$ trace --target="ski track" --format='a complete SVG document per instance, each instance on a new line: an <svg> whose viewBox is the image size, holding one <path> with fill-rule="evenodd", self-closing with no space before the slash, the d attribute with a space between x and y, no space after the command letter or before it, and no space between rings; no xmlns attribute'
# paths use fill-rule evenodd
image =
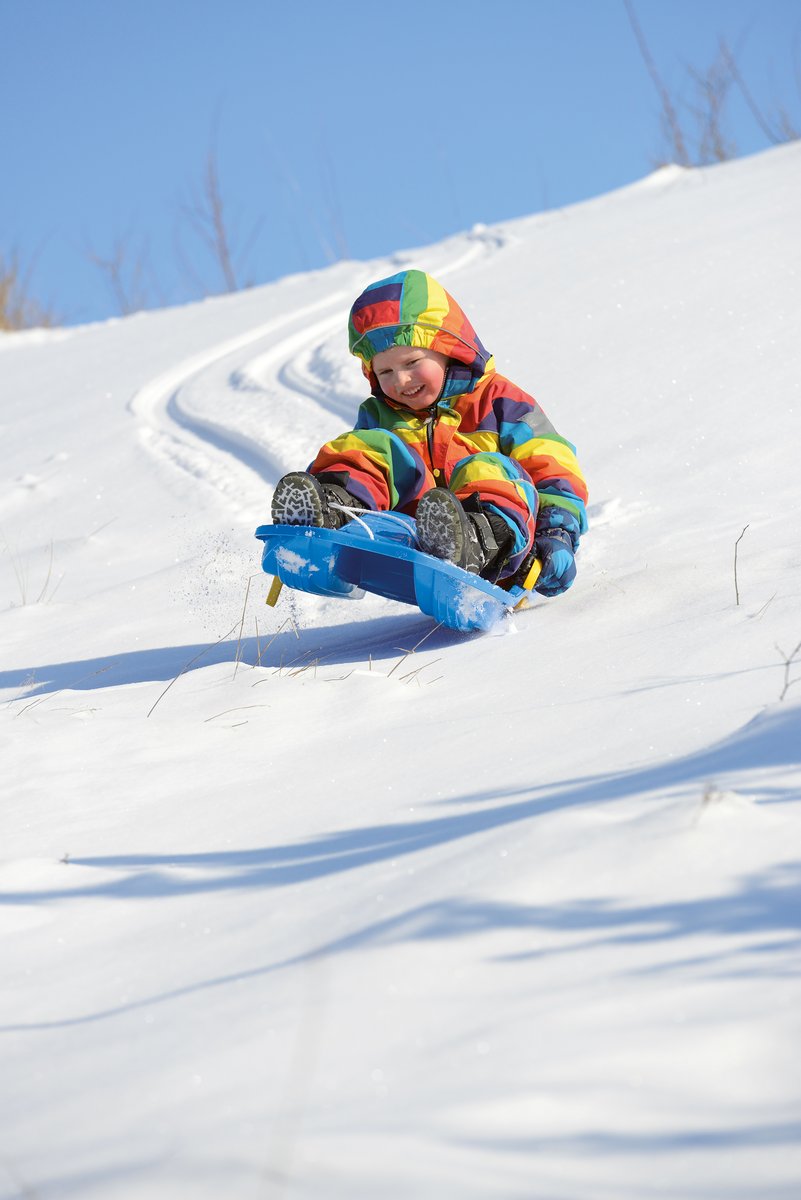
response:
<svg viewBox="0 0 801 1200"><path fill-rule="evenodd" d="M363 394L350 380L356 379L344 340L348 310L358 291L380 275L419 263L420 253L400 253L382 262L365 265L354 272L352 287L337 291L181 361L140 388L128 403L146 450L173 471L215 490L232 510L253 512L264 508L267 491L285 471L306 465L323 439L350 425ZM426 264L438 278L446 278L506 246L508 239L500 230L477 230L458 237L458 246L446 261Z"/></svg>

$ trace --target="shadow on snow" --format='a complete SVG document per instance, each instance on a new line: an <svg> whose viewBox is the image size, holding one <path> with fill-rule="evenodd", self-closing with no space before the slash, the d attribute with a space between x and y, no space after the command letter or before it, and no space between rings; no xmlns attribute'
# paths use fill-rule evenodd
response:
<svg viewBox="0 0 801 1200"><path fill-rule="evenodd" d="M448 803L469 811L444 813L431 806L430 814L413 820L331 831L313 838L276 846L182 854L135 853L70 859L72 865L125 872L124 877L92 885L0 894L0 903L24 903L85 896L148 898L251 888L283 887L313 881L519 824L555 811L635 797L663 796L671 789L697 785L699 814L705 785L711 779L733 787L738 771L752 774L744 784L764 802L788 802L799 797L799 791L784 784L769 785L770 772L801 765L801 706L783 706L761 714L736 733L702 752L627 771L585 777L553 784L466 794ZM300 795L307 783L301 765L296 783Z"/></svg>
<svg viewBox="0 0 801 1200"><path fill-rule="evenodd" d="M0 1026L0 1034L81 1025L208 990L244 982L349 951L390 946L414 940L450 939L511 929L526 930L536 942L538 935L555 932L584 935L581 941L513 956L507 961L585 950L611 944L650 943L720 934L741 939L744 933L763 936L763 943L744 946L738 939L732 952L744 957L763 951L797 953L801 940L801 862L783 864L743 880L738 890L728 895L653 905L614 905L606 901L591 900L549 905L536 905L448 899L420 905L284 959L238 970L80 1016ZM726 952L718 949L713 958L723 960Z"/></svg>
<svg viewBox="0 0 801 1200"><path fill-rule="evenodd" d="M189 854L127 854L70 860L76 867L120 871L123 877L91 885L4 893L0 904L29 904L84 897L156 899L235 889L282 887L314 881L519 823L562 808L664 792L667 786L702 780L707 774L798 765L801 751L797 730L801 706L771 710L713 748L678 761L627 772L567 781L560 786L462 796L459 803L474 806L468 811L336 832L294 843L247 850ZM756 954L797 954L801 942L801 861L795 859L747 877L726 894L637 905L590 897L544 905L449 897L417 905L285 958L188 984L177 989L80 1016L3 1026L0 1033L78 1025L319 960L331 955L414 940L454 938L491 933L499 929L519 929L531 935L531 945L505 957L507 962L581 951L609 944L628 945L686 940L689 948L700 945L693 939L714 936L730 939L730 949L703 946L701 956L668 963L639 963L631 969L642 972L700 966L722 970L726 957L739 957L738 970L746 970ZM557 932L575 936L555 946L542 941L542 934Z"/></svg>
<svg viewBox="0 0 801 1200"><path fill-rule="evenodd" d="M344 626L340 624L295 632L289 629L262 637L230 638L214 643L155 648L93 658L38 665L0 672L0 689L19 689L21 694L6 702L15 703L63 690L85 691L137 683L166 682L183 673L222 663L240 663L268 668L301 667L305 664L338 665L393 658L410 649L424 637L427 650L440 648L481 635L457 633L435 626L431 620L415 610L406 615L371 619Z"/></svg>

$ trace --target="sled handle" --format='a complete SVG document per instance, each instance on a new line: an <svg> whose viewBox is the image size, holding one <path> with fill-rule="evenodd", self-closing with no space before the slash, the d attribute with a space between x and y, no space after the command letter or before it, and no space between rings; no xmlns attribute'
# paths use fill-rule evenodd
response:
<svg viewBox="0 0 801 1200"><path fill-rule="evenodd" d="M534 587L540 574L542 569L542 565L540 561L535 559L522 585L524 593L515 606L516 611L521 610L527 607L530 599L530 593Z"/></svg>
<svg viewBox="0 0 801 1200"><path fill-rule="evenodd" d="M275 607L277 603L284 584L278 576L274 576L265 602L269 607Z"/></svg>
<svg viewBox="0 0 801 1200"><path fill-rule="evenodd" d="M541 572L542 568L542 564L539 559L535 559L525 579L522 583L523 588L527 591L531 591L534 587Z"/></svg>

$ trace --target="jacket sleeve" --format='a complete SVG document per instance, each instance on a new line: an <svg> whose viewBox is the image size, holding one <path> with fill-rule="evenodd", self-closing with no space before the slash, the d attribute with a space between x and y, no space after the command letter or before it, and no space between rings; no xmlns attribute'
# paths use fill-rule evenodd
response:
<svg viewBox="0 0 801 1200"><path fill-rule="evenodd" d="M568 532L575 548L580 537L587 529L586 509L588 489L576 456L575 447L557 432L535 399L507 382L498 380L503 389L492 401L497 422L501 452L518 462L530 477L538 493L539 503L536 527L538 534L558 527Z"/></svg>
<svg viewBox="0 0 801 1200"><path fill-rule="evenodd" d="M420 493L425 479L425 467L419 455L390 429L383 426L380 402L372 397L361 405L354 429L335 438L323 445L309 468L313 474L337 482L368 508L378 511L404 507Z"/></svg>

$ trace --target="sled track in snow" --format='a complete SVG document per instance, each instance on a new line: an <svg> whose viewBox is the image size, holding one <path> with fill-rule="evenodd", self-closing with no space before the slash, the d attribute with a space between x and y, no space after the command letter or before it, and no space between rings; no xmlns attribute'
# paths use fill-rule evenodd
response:
<svg viewBox="0 0 801 1200"><path fill-rule="evenodd" d="M349 307L359 290L376 277L419 264L420 256L401 254L380 263L355 266L349 284L312 303L297 308L179 362L140 388L128 403L146 450L190 485L212 487L234 511L263 512L272 486L285 471L306 463L324 438L350 425L364 390L354 391L353 365L343 341ZM507 241L501 232L484 230L461 236L444 261L436 262L445 248L431 253L426 268L442 280L502 248Z"/></svg>
<svg viewBox="0 0 801 1200"><path fill-rule="evenodd" d="M280 475L281 467L266 444L253 439L248 433L231 422L225 423L216 415L226 410L226 397L242 390L240 382L248 362L253 360L261 346L276 342L266 353L279 354L296 333L315 314L327 311L328 317L311 328L331 324L337 319L347 301L345 292L335 292L318 303L302 307L181 361L140 388L127 405L138 424L143 444L154 457L180 472L215 488L238 509L245 495L258 489L263 504L265 486ZM187 394L201 381L220 398L214 417L208 404L205 412L187 402Z"/></svg>

